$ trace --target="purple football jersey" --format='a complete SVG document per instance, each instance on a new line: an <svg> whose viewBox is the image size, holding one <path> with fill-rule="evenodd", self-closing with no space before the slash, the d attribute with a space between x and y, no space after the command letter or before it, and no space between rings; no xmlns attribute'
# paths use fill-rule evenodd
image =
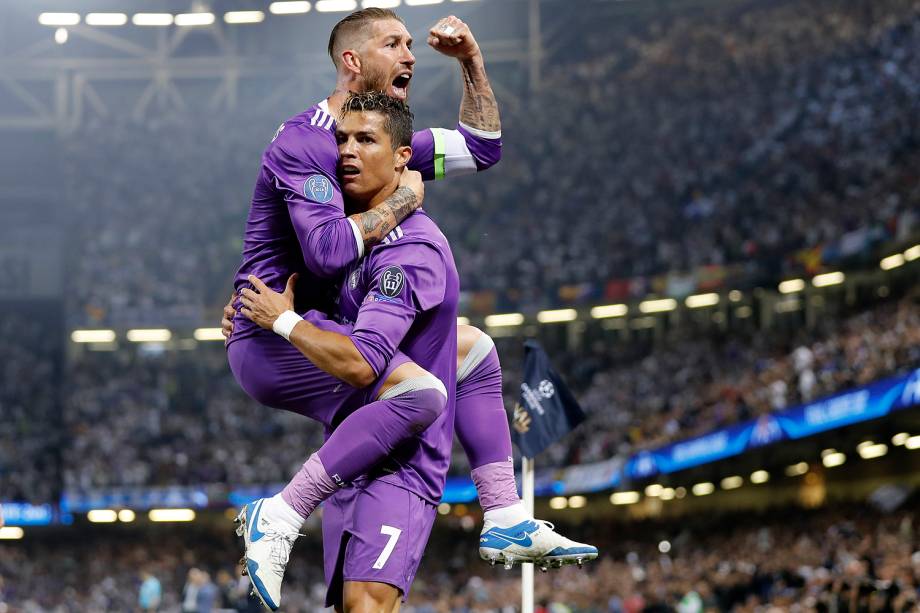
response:
<svg viewBox="0 0 920 613"><path fill-rule="evenodd" d="M365 258L354 264L342 282L337 302L337 316L342 322L353 323L351 338L358 350L379 375L398 348L417 364L441 380L448 393L448 404L443 414L427 429L400 447L384 464L369 475L409 490L436 504L440 500L451 455L455 406L457 337L456 324L459 294L459 278L448 242L431 218L418 210L395 228L382 243L373 247Z"/></svg>
<svg viewBox="0 0 920 613"><path fill-rule="evenodd" d="M286 280L294 271L299 273L297 302L299 310L324 309L333 285L327 279L336 279L364 254L363 240L356 226L346 217L337 172L338 150L335 140L335 121L325 100L280 125L263 155L246 225L242 261L234 280L235 291L251 286L246 277L252 273L276 291L283 291ZM501 152L500 134L483 132L461 125L456 130L428 129L413 133L413 154L409 167L420 172L428 180L483 170L498 162ZM238 313L230 341L256 334L268 333Z"/></svg>

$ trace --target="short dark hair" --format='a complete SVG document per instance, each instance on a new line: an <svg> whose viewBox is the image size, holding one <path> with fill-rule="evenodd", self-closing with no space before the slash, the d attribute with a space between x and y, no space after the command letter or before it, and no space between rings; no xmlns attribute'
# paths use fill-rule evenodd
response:
<svg viewBox="0 0 920 613"><path fill-rule="evenodd" d="M358 93L350 93L343 105L342 110L343 117L349 113L357 113L378 112L384 116L384 129L390 136L394 150L402 146L411 146L411 142L413 130L413 115L406 104L401 100L390 96L383 92L375 91L369 91Z"/></svg>
<svg viewBox="0 0 920 613"><path fill-rule="evenodd" d="M356 11L343 18L333 27L328 43L328 52L334 64L338 69L340 60L336 51L336 45L339 40L369 26L373 22L392 19L404 24L403 20L393 11L389 9L372 7Z"/></svg>

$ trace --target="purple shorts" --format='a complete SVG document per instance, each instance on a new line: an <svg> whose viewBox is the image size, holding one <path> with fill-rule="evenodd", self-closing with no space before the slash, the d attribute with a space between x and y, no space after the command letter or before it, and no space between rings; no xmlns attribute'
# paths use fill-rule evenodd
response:
<svg viewBox="0 0 920 613"><path fill-rule="evenodd" d="M421 561L436 515L436 506L406 489L378 480L372 480L359 485L344 488L323 503L323 531L324 567L327 586L326 606L342 605L345 581L377 582L389 584L399 589L405 602Z"/></svg>
<svg viewBox="0 0 920 613"><path fill-rule="evenodd" d="M384 371L372 385L362 389L355 388L318 368L290 343L274 333L266 331L232 341L227 348L229 364L236 380L246 393L258 402L269 407L291 411L319 421L329 428L333 428L349 413L374 400L381 385L398 366L410 361L403 353L397 352ZM304 314L304 319L322 329L348 335L352 328L326 319L315 310Z"/></svg>

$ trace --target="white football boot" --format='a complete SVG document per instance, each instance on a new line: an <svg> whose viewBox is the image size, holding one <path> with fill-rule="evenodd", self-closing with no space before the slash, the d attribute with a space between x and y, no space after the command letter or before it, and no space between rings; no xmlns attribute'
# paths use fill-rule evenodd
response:
<svg viewBox="0 0 920 613"><path fill-rule="evenodd" d="M266 607L275 612L279 608L281 600L281 587L286 567L294 543L299 534L281 526L279 522L271 522L262 512L262 506L269 499L260 499L243 506L235 522L239 524L235 532L244 538L245 550L244 558L240 561L245 565L243 573L249 576L254 592Z"/></svg>
<svg viewBox="0 0 920 613"><path fill-rule="evenodd" d="M576 564L580 566L586 561L594 560L598 554L597 547L575 542L555 532L553 524L547 521L530 519L509 527L500 527L493 522L486 521L480 539L480 558L493 564L502 563L506 569L511 569L514 564L530 562L538 566L544 571L553 567L557 568L569 564Z"/></svg>

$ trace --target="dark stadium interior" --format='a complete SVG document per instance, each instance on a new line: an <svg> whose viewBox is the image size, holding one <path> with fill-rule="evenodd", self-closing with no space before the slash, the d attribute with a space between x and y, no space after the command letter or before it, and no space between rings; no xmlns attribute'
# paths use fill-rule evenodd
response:
<svg viewBox="0 0 920 613"><path fill-rule="evenodd" d="M566 527L571 537L598 544L602 556L590 565L535 574L539 613L851 611L907 612L920 610L920 218L920 4L913 0L470 0L411 7L408 0L396 8L418 40L418 65L410 100L417 126L455 126L460 73L422 43L429 24L451 12L468 22L481 44L501 110L503 150L501 164L480 175L427 184L424 206L452 243L462 286L460 315L492 335L501 356L508 418L520 395L524 338L539 339L587 414L586 423L538 456L536 516ZM260 611L236 565L241 551L231 523L240 500L278 491L325 439L320 424L257 404L236 385L216 328L232 284L260 155L280 122L329 94L334 83L324 41L342 12L267 16L263 23L185 29L75 26L61 45L38 19L40 11L145 11L138 0L0 2L0 335L7 354L0 368L0 503L9 515L0 542L0 612L136 611L144 571L162 582L162 611L190 611L182 597L192 582L217 586L213 610ZM444 502L406 610L415 613L513 612L521 610L520 572L490 567L476 556L482 513L474 498ZM321 611L324 593L318 521L311 521L285 578L285 611ZM892 410L778 441L769 429L811 409L831 413L868 390L884 390ZM766 439L741 451L666 470L659 459L752 423ZM175 524L148 520L153 506L195 506L195 521ZM195 2L194 10L268 9L268 2ZM471 466L456 444L449 477L466 484ZM114 523L95 523L86 512L93 508L133 509ZM168 330L161 340L131 342L128 330ZM80 330L111 331L111 338L80 343ZM189 3L169 0L157 10L184 12ZM498 323L495 314L521 314L514 325ZM557 309L569 309L560 324L546 321ZM16 509L30 509L47 520L30 521Z"/></svg>

